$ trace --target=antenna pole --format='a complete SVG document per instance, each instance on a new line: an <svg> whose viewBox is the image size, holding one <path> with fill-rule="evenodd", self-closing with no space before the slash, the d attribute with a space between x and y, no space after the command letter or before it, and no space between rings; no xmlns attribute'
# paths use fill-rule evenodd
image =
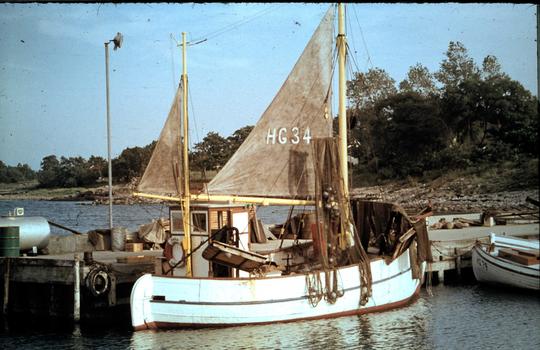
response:
<svg viewBox="0 0 540 350"><path fill-rule="evenodd" d="M105 53L106 75L106 98L107 132L107 139L108 161L108 181L109 203L109 228L112 232L113 226L113 202L112 179L112 173L111 150L111 131L110 114L109 79L109 53L108 46L110 42L105 42Z"/></svg>

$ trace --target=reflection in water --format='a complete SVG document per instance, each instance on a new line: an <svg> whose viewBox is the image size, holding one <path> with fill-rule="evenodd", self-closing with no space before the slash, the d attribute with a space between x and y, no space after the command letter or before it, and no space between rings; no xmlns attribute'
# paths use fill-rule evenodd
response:
<svg viewBox="0 0 540 350"><path fill-rule="evenodd" d="M198 348L203 346L207 348L232 349L368 349L389 348L418 348L425 343L427 326L425 323L428 318L424 317L429 311L427 304L424 299L420 299L407 307L386 312L339 318L268 325L234 327L215 329L186 330L147 331L133 333L131 337L131 347L138 349L177 348L180 343L182 348Z"/></svg>
<svg viewBox="0 0 540 350"><path fill-rule="evenodd" d="M496 286L478 285L466 286L439 286L433 289L435 296L426 300L431 304L429 337L434 347L460 348L469 347L486 349L499 348L504 348L511 344L515 349L540 349L540 334L539 330L540 310L540 300L538 292L531 292L515 289L507 289Z"/></svg>

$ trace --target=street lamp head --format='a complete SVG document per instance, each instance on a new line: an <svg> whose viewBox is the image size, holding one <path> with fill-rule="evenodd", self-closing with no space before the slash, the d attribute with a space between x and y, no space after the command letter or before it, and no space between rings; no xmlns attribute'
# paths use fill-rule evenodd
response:
<svg viewBox="0 0 540 350"><path fill-rule="evenodd" d="M119 32L118 32L112 41L113 41L114 45L114 48L112 49L116 50L117 48L121 48L121 47L123 40L123 35Z"/></svg>

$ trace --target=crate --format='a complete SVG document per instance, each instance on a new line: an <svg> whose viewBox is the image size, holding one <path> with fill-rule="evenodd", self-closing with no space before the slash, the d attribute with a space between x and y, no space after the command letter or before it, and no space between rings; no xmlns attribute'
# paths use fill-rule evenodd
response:
<svg viewBox="0 0 540 350"><path fill-rule="evenodd" d="M143 250L143 243L126 243L125 246L125 251L128 252L139 252Z"/></svg>

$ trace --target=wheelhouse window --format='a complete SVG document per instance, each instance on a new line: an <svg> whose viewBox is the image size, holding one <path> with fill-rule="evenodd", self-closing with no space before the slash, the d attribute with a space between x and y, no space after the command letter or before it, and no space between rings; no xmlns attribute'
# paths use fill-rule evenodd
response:
<svg viewBox="0 0 540 350"><path fill-rule="evenodd" d="M193 231L203 232L207 232L207 213L205 212L193 212L192 215L192 221Z"/></svg>
<svg viewBox="0 0 540 350"><path fill-rule="evenodd" d="M171 229L171 233L178 233L183 232L183 225L182 212L179 210L171 210L170 213Z"/></svg>

